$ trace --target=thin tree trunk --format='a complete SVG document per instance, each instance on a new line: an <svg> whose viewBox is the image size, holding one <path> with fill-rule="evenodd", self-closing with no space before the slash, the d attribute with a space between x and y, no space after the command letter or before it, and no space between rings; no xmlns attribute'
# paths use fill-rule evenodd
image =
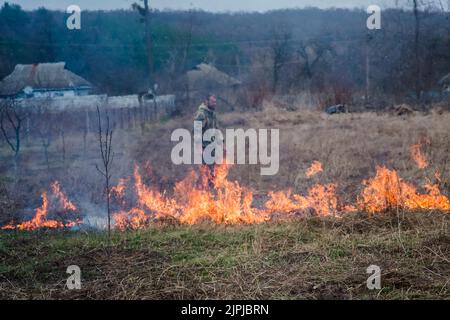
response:
<svg viewBox="0 0 450 320"><path fill-rule="evenodd" d="M100 151L102 159L103 170L96 165L97 170L100 172L105 179L106 204L107 210L108 232L108 236L110 240L111 234L111 207L110 203L111 189L110 185L111 173L111 168L114 157L114 153L112 151L112 141L113 131L110 127L110 119L108 114L106 111L106 129L104 133L102 129L102 124L100 110L97 106L98 123L99 141Z"/></svg>
<svg viewBox="0 0 450 320"><path fill-rule="evenodd" d="M369 55L370 51L369 46L370 48L370 36L368 33L367 37L366 46L366 70L365 89L365 103L367 104L369 103L370 89L370 57Z"/></svg>
<svg viewBox="0 0 450 320"><path fill-rule="evenodd" d="M153 71L153 55L152 48L151 29L150 12L149 7L148 0L144 0L144 7L145 13L144 17L145 27L145 39L147 52L148 74L149 83L149 87L151 87L152 83Z"/></svg>
<svg viewBox="0 0 450 320"><path fill-rule="evenodd" d="M413 0L414 9L415 25L414 49L415 61L415 84L416 98L419 100L421 97L421 78L420 57L419 50L420 50L419 46L420 34L420 23L419 19L418 0Z"/></svg>
<svg viewBox="0 0 450 320"><path fill-rule="evenodd" d="M107 207L108 231L108 235L110 239L111 233L111 215L110 198L110 194L111 192L110 187L109 170L107 170L105 171L107 176L106 181L107 202Z"/></svg>

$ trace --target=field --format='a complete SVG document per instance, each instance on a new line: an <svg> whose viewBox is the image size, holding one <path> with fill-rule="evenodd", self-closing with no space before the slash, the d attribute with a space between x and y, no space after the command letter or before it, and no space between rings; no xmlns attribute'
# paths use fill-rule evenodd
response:
<svg viewBox="0 0 450 320"><path fill-rule="evenodd" d="M217 225L207 221L194 225L176 223L157 225L142 230L114 231L110 240L104 232L90 229L78 230L0 231L0 298L9 299L43 298L48 299L368 299L448 299L450 295L450 256L449 213L436 210L408 210L392 206L386 210L371 214L360 211L333 216L299 215L297 219L250 224ZM255 206L261 207L267 199L267 192L287 190L303 195L315 184L335 183L339 204L355 203L365 186L364 181L375 176L377 166L384 166L395 171L401 179L413 185L419 194L426 194L425 183L431 183L437 186L444 197L448 197L450 182L450 112L441 110L401 116L390 113L358 113L330 116L314 111L283 111L272 105L261 112L224 114L220 116L222 128L280 128L280 172L274 177L259 176L259 166L232 166L229 178L252 190ZM46 166L38 139L25 144L17 194L10 193L9 200L15 196L23 199L1 217L5 224L12 216L19 220L21 210L40 207L39 193L47 189L51 181L58 180L67 196L89 218L105 216L101 178L94 168L99 159L96 135L91 134L84 155L80 136L67 136L66 158L63 164L60 153L62 147L57 139L49 148L50 167ZM146 184L156 183L159 190L169 190L186 175L190 166L174 166L170 160L170 133L177 128L192 128L192 117L186 116L127 131L117 131L114 147L117 154L113 181L132 175L134 164L151 168L152 175L143 177ZM68 290L65 286L69 264L81 267L82 290ZM366 269L371 265L381 266L381 290L368 290ZM427 163L426 167L420 169L411 156L411 146L419 143ZM312 177L306 177L305 172L314 160L323 163L323 171ZM5 182L12 181L6 163L12 160L4 147L1 151Z"/></svg>
<svg viewBox="0 0 450 320"><path fill-rule="evenodd" d="M274 223L244 226L223 226L201 225L190 227L158 227L134 232L114 233L110 243L104 233L89 234L69 232L1 233L0 238L0 298L9 299L215 299L448 299L450 295L450 257L449 215L436 213L409 213L392 212L372 217L360 214L347 216L343 219L325 218L306 218L287 223ZM65 287L67 266L75 264L81 268L82 290L69 290ZM366 268L373 264L381 266L381 290L368 290L366 286Z"/></svg>
<svg viewBox="0 0 450 320"><path fill-rule="evenodd" d="M303 1L163 1L139 0L86 1L66 7L65 1L0 0L0 300L147 300L181 316L227 316L226 310L208 309L206 300L255 300L258 306L236 304L232 311L254 316L266 300L450 300L450 0L394 0L372 5L363 0Z"/></svg>

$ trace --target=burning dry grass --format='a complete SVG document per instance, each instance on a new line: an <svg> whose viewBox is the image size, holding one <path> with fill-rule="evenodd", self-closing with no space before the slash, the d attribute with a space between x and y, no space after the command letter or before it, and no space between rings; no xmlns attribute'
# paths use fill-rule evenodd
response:
<svg viewBox="0 0 450 320"><path fill-rule="evenodd" d="M375 175L377 166L383 166L397 171L402 178L419 186L423 186L427 178L433 179L436 169L441 173L440 188L447 193L450 185L450 113L418 113L402 117L384 113L372 113L342 114L331 116L314 111L291 112L269 108L263 112L249 113L232 113L219 115L221 128L280 128L280 171L275 177L261 177L258 165L235 166L230 173L230 180L238 180L243 186L249 186L259 194L291 188L294 193L304 193L317 182L324 184L338 183L337 194L346 202L354 202L362 187L361 182ZM166 183L165 188L170 189L174 182L185 176L190 168L186 166L174 166L170 159L170 152L173 145L169 143L171 132L177 128L192 128L192 116L185 119L176 119L160 125L151 127L147 133L137 138L129 153L133 154L138 163L151 162L156 177L163 177ZM421 170L412 157L411 146L420 143L420 153L426 159L428 166ZM323 171L309 178L306 173L314 161L320 161ZM148 150L159 150L152 153Z"/></svg>
<svg viewBox="0 0 450 320"><path fill-rule="evenodd" d="M200 174L192 170L184 180L177 182L171 195L159 191L153 186L148 186L144 183L138 165L134 171L134 185L127 187L132 179L121 179L116 187L112 188L111 193L120 209L113 215L114 227L123 231L129 229L146 229L154 223L171 223L193 225L208 221L217 224L251 224L279 220L286 220L309 215L342 217L347 214L358 211L373 214L379 214L393 209L414 211L423 210L437 210L443 212L450 212L450 199L441 193L439 185L428 182L424 187L427 193L420 193L414 185L403 180L396 171L381 167L377 167L375 176L363 182L364 188L354 204L347 204L340 202L336 194L337 184L316 184L308 190L308 195L292 194L292 190L274 191L269 192L263 208L253 206L253 192L248 188L241 186L238 181L228 180L229 165L215 166L213 175L206 166L200 168ZM42 194L43 205L36 209L35 215L31 220L16 224L12 223L1 228L5 230L27 230L71 228L84 222L80 220L70 220L70 214L78 210L60 189L59 183L55 182L52 187L54 201L50 203L46 192ZM49 209L50 205L61 212L59 216L60 221L49 219L52 213ZM323 167L316 160L307 171L316 170ZM134 197L126 197L130 192Z"/></svg>
<svg viewBox="0 0 450 320"><path fill-rule="evenodd" d="M274 177L260 177L258 166L233 166L229 178L216 180L216 194L207 193L190 181L189 168L171 165L170 156L170 135L173 129L192 126L191 119L180 119L146 128L145 134L130 133L135 143L121 146L124 158L136 159L138 165L151 161L154 170L151 176L144 174L146 167L141 165L140 170L124 162L112 193L123 217L123 229L146 226L146 230L115 232L109 244L105 234L57 231L0 232L0 298L111 298L115 299L216 298L287 298L387 298L447 298L449 294L449 214L436 211L449 209L450 163L450 114L417 114L406 117L370 113L329 116L313 112L289 112L269 110L259 113L222 115L223 127L238 128L279 128L281 133L280 150L280 173ZM84 165L72 167L77 176L60 181L68 197L52 190L39 208L61 213L61 208L80 207L71 196L80 186L101 198L102 193L92 180L93 174L79 174ZM67 265L78 264L82 269L83 287L81 291L64 290ZM373 263L382 267L382 291L368 291L365 285L367 267ZM45 223L37 209L31 221L16 224L34 229L35 222ZM148 222L159 215L165 226ZM284 221L270 220L267 216L284 217ZM230 223L238 225L213 225L209 222ZM179 191L180 198L173 197L170 190ZM242 217L254 217L253 221L242 221ZM248 191L253 194L253 204L250 209L250 197ZM95 158L86 160L94 168ZM240 222L258 222L252 225L241 225ZM134 194L128 199L122 196L128 192Z"/></svg>
<svg viewBox="0 0 450 320"><path fill-rule="evenodd" d="M280 144L281 154L280 173L273 177L262 177L255 173L254 166L233 166L230 173L227 166L217 167L213 191L206 187L209 174L196 167L183 166L175 168L162 156L170 154L169 135L175 127L188 127L192 122L183 123L180 119L157 125L149 129L150 134L137 139L136 144L140 150L160 150L156 153L145 151L145 157L149 157L153 166L146 165L142 168L135 164L133 173L116 177L118 181L112 192L115 208L114 220L118 229L136 229L148 227L152 222L164 220L184 224L195 224L206 220L223 224L252 223L309 215L337 216L357 211L375 213L396 209L413 211L418 210L433 210L450 211L450 201L448 197L449 175L449 154L442 151L450 149L450 139L448 126L440 121L450 121L449 114L423 114L401 118L386 114L379 115L372 113L330 116L314 112L288 112L269 109L263 112L243 115L229 114L223 116L224 127L280 128L282 134ZM49 205L47 195L43 193L43 203L29 222L6 225L5 229L37 229L40 221L42 227L51 227L56 222L43 219ZM152 134L163 135L168 134L165 145L159 145L164 139L151 139ZM168 167L174 169L166 176L162 175ZM92 214L85 210L82 214Z"/></svg>
<svg viewBox="0 0 450 320"><path fill-rule="evenodd" d="M54 182L51 186L52 191L51 198L54 201L50 201L46 191L42 195L42 203L41 207L37 208L35 214L31 220L16 224L11 223L0 228L3 230L12 230L16 229L23 230L52 229L65 228L71 228L81 223L81 219L76 217L78 209L67 197L61 190L59 182ZM50 209L53 209L51 213L59 220L51 218L49 213Z"/></svg>
<svg viewBox="0 0 450 320"><path fill-rule="evenodd" d="M330 217L309 217L286 223L270 223L253 225L219 226L204 224L187 227L153 227L147 230L114 233L110 244L104 234L90 234L60 232L0 233L0 297L8 299L42 298L51 299L228 299L236 298L251 299L394 299L449 298L450 258L449 215L437 213L405 213L398 211L370 217L363 214L350 214L341 219ZM79 292L65 289L66 267L73 264L80 266L82 273L82 288ZM366 269L373 263L382 268L382 290L369 291L366 287Z"/></svg>

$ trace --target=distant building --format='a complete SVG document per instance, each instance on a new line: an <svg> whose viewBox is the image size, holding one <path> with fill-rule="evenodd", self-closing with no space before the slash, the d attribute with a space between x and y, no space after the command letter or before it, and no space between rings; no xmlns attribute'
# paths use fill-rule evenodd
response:
<svg viewBox="0 0 450 320"><path fill-rule="evenodd" d="M65 62L60 62L56 63L43 63L26 65L20 64L16 65L14 71L0 82L0 98L42 98L65 97L83 96L88 95L93 91L93 87L88 81L66 69L65 68Z"/></svg>
<svg viewBox="0 0 450 320"><path fill-rule="evenodd" d="M187 72L182 78L183 84L186 89L188 102L198 106L203 100L206 93L215 94L219 99L219 104L220 102L222 111L225 106L225 109L233 110L236 104L238 91L241 86L241 81L219 70L213 65L202 63Z"/></svg>
<svg viewBox="0 0 450 320"><path fill-rule="evenodd" d="M187 79L191 90L201 91L216 90L232 88L236 89L241 85L240 81L219 70L215 67L211 65L202 63L198 65L193 69L187 72Z"/></svg>

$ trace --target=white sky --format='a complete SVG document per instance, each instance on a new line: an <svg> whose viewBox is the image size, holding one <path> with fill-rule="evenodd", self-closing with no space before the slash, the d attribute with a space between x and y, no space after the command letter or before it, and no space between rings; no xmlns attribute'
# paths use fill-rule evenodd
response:
<svg viewBox="0 0 450 320"><path fill-rule="evenodd" d="M152 8L163 9L188 9L192 8L201 9L208 11L265 11L274 9L289 8L300 8L308 6L312 6L322 8L334 7L343 8L354 8L352 7L365 8L372 4L376 4L382 7L394 7L399 3L403 3L409 0L149 0ZM128 9L135 0L10 0L6 2L19 4L25 9L34 9L40 7L45 7L49 9L54 9L65 10L69 5L74 4L79 6L83 10L105 9L104 10L123 8ZM0 0L2 5L5 1Z"/></svg>

